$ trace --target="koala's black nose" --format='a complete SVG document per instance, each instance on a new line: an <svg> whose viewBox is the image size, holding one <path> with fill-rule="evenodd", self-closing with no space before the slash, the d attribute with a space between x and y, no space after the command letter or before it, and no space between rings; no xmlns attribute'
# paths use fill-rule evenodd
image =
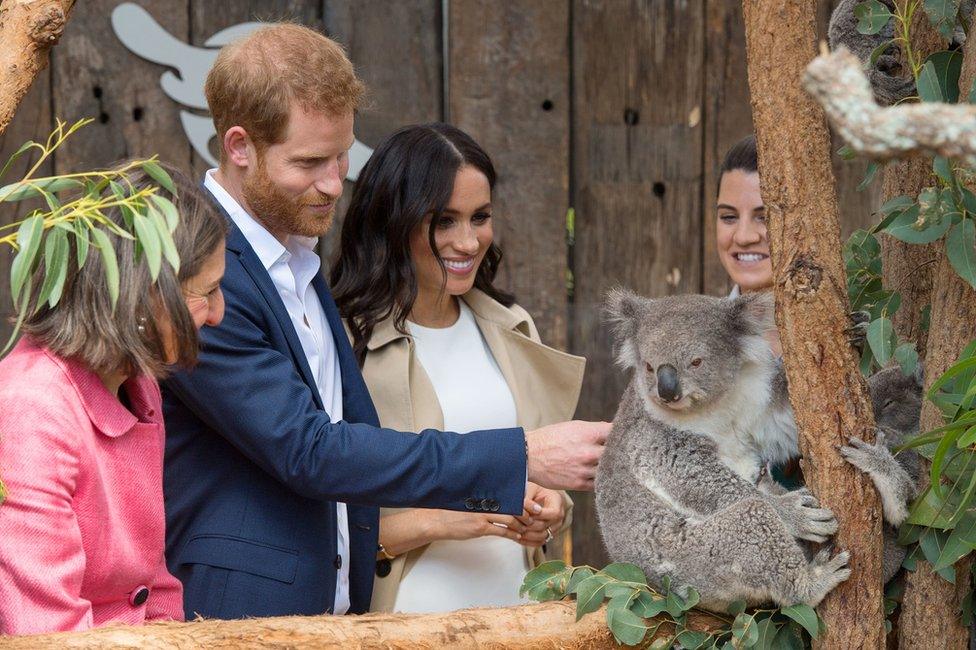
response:
<svg viewBox="0 0 976 650"><path fill-rule="evenodd" d="M659 366L656 372L657 378L657 390L658 394L663 400L672 402L677 401L681 398L681 389L676 368L669 364L664 364Z"/></svg>

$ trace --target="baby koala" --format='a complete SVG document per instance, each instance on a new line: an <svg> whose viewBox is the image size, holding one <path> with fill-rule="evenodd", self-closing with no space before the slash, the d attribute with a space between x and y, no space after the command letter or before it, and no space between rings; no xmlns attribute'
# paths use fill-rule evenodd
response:
<svg viewBox="0 0 976 650"><path fill-rule="evenodd" d="M907 550L896 544L897 528L908 516L910 503L918 496L918 479L921 473L920 456L913 450L905 450L895 457L889 448L899 445L918 434L919 420L922 403L922 367L920 364L915 373L907 377L898 367L881 370L870 377L868 382L877 429L875 443L871 444L852 436L850 445L841 447L840 452L847 461L870 476L879 494L885 523L883 572L885 583L897 574Z"/></svg>
<svg viewBox="0 0 976 650"><path fill-rule="evenodd" d="M664 576L670 576L674 585L695 587L705 608L724 611L731 602L816 605L832 589L850 575L846 551L831 557L828 548L809 559L801 540L823 542L838 529L835 518L805 490L776 494L756 487L765 464L786 459L796 450L796 433L782 369L762 334L774 326L771 294L749 294L731 300L697 295L647 299L619 289L608 297L607 310L614 324L619 364L634 371L623 397L596 476L596 506L602 534L611 558L640 565L653 585L660 587Z"/></svg>

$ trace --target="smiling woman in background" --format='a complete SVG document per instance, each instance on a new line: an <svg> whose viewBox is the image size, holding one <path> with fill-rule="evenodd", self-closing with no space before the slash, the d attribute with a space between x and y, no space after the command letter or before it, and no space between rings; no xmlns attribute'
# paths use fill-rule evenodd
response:
<svg viewBox="0 0 976 650"><path fill-rule="evenodd" d="M462 432L488 428L521 426L528 429L569 419L576 409L585 361L543 345L530 315L493 284L502 253L494 241L492 195L496 174L488 155L465 133L450 125L437 123L402 128L379 146L358 179L342 229L340 253L331 273L334 296L352 334L353 343L382 425L412 431L437 427ZM517 592L526 571L542 559L541 546L569 524L567 496L529 483L522 517L501 515L489 498L467 504L473 512L459 513L440 510L384 510L380 525L380 547L371 611L434 612L480 606L502 606L521 602Z"/></svg>
<svg viewBox="0 0 976 650"><path fill-rule="evenodd" d="M61 299L55 307L41 306L23 323L24 337L0 364L0 469L8 490L7 500L0 504L0 634L19 634L79 630L114 622L133 624L162 619L183 620L182 586L167 570L164 560L164 513L162 471L164 437L160 392L156 380L172 365L190 366L197 357L197 328L219 323L224 312L220 283L223 273L226 224L193 184L171 170L180 196L172 198L181 217L173 236L180 259L179 274L165 263L154 283L143 255L137 258L134 240L115 237L120 289L114 309L106 283L102 257L92 252L81 269L70 263ZM37 305L45 271L42 264L34 278L29 313ZM141 172L127 175L136 190L155 184ZM117 208L105 216L124 228L124 217Z"/></svg>

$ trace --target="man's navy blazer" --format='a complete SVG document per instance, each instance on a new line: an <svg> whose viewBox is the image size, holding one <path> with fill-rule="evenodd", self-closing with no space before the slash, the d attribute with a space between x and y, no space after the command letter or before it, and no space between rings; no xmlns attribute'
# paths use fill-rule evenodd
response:
<svg viewBox="0 0 976 650"><path fill-rule="evenodd" d="M313 615L332 611L339 560L335 501L347 502L350 545L350 614L368 610L376 561L379 506L487 510L521 514L527 463L522 429L473 432L465 435L428 431L415 434L379 428L376 412L343 329L337 309L322 276L312 281L333 334L341 370L344 421L333 424L325 411L293 324L266 269L233 221L226 244L226 271L222 286L227 306L222 324L201 330L201 353L197 367L171 375L162 385L167 436L164 481L167 528L167 561L170 571L183 582L185 615L221 618L285 615Z"/></svg>

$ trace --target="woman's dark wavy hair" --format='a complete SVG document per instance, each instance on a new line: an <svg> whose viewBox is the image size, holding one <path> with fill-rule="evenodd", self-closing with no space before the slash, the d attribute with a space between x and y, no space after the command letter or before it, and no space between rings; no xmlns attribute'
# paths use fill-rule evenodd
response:
<svg viewBox="0 0 976 650"><path fill-rule="evenodd" d="M720 186L722 176L726 173L731 171L738 170L750 173L758 173L758 158L756 137L754 134L750 134L737 142L727 151L721 165L718 177ZM716 187L716 196L720 188Z"/></svg>
<svg viewBox="0 0 976 650"><path fill-rule="evenodd" d="M435 246L435 230L452 196L456 174L462 166L469 165L483 173L493 190L496 180L496 173L489 156L471 137L456 127L443 123L429 123L404 127L389 136L375 151L358 178L342 227L339 250L331 272L331 285L336 302L353 335L353 346L360 364L364 361L368 342L377 323L392 315L397 329L404 333L404 324L417 296L416 270L410 255L410 235L428 215L432 215L428 232L429 243L446 279L446 268ZM494 287L493 282L502 259L501 249L493 242L477 270L474 286L507 307L514 303L514 297Z"/></svg>

